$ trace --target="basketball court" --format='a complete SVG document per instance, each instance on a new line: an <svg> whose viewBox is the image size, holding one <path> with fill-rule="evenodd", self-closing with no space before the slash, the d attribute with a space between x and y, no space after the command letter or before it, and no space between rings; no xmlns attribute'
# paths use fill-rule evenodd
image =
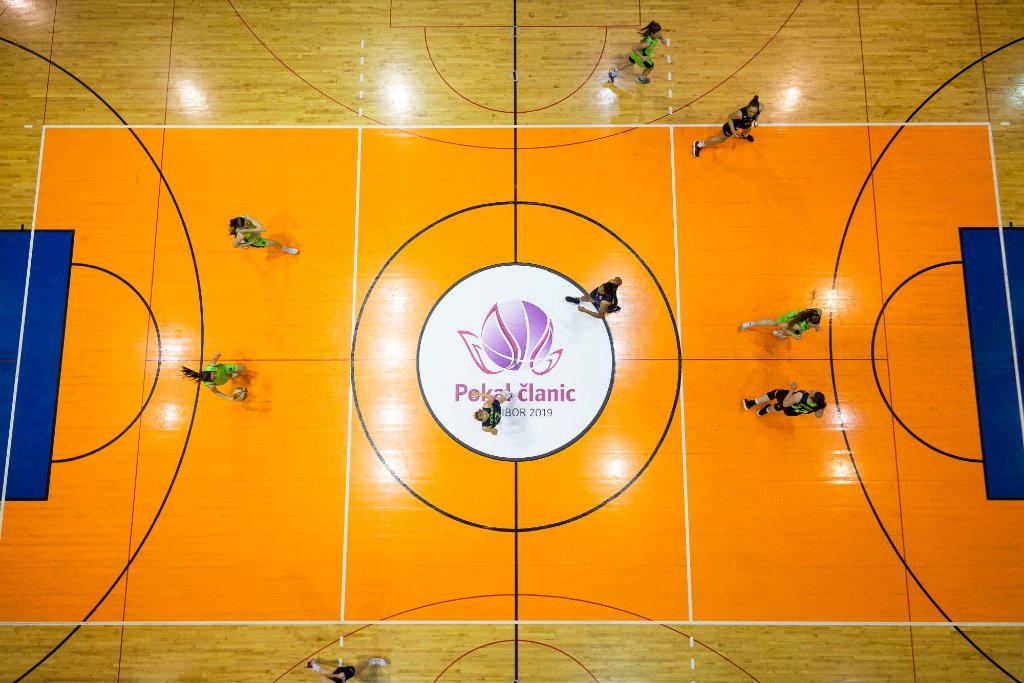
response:
<svg viewBox="0 0 1024 683"><path fill-rule="evenodd" d="M894 120L881 123L764 123L753 145L733 140L691 156L690 145L717 130L709 123L462 125L47 125L40 137L31 224L2 233L0 342L5 461L0 520L0 679L19 680L312 680L304 661L386 655L393 665L358 676L369 681L578 681L1017 680L1023 677L1024 404L1021 400L1024 240L1003 214L991 122ZM825 417L754 416L740 402L791 383L826 395ZM233 383L250 391L243 402L223 401L180 375L181 365L199 369L215 354L248 370ZM811 306L824 310L821 332L781 341L764 328L738 333L737 324ZM598 321L564 301L619 275L622 311ZM232 248L227 220L243 213L259 219L270 237L301 252ZM484 391L511 392L495 437L472 418ZM431 25L415 4L391 3L391 27ZM501 106L454 84L491 117Z"/></svg>

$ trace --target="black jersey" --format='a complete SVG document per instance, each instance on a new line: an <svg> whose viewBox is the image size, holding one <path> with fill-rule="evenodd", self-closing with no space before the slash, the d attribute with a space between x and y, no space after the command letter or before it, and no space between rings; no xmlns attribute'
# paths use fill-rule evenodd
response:
<svg viewBox="0 0 1024 683"><path fill-rule="evenodd" d="M742 114L741 118L736 118L730 117L732 124L735 129L749 129L757 119L760 113L750 116L747 112L747 106L738 111Z"/></svg>
<svg viewBox="0 0 1024 683"><path fill-rule="evenodd" d="M797 401L784 409L787 415L796 415L814 413L824 408L825 404L824 400L820 405L810 405L810 392L800 391L802 392L796 392L800 397Z"/></svg>
<svg viewBox="0 0 1024 683"><path fill-rule="evenodd" d="M495 399L490 407L481 408L487 415L482 421L482 427L495 427L501 421L501 404Z"/></svg>
<svg viewBox="0 0 1024 683"><path fill-rule="evenodd" d="M601 302L609 302L608 313L616 312L622 309L618 305L617 291L618 285L613 282L607 282L594 290L589 294L595 305L599 311ZM603 295L601 292L602 286L604 290Z"/></svg>

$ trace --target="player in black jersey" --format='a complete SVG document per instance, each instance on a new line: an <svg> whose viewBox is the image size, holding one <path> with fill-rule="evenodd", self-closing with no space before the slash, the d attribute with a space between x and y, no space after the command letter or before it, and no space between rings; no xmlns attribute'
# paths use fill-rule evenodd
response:
<svg viewBox="0 0 1024 683"><path fill-rule="evenodd" d="M732 113L722 127L722 132L703 141L695 141L692 145L692 153L694 157L699 157L701 151L704 147L720 143L731 137L738 136L749 142L754 142L754 138L749 132L751 128L758 125L758 118L763 111L763 107L756 94L751 101L745 106Z"/></svg>
<svg viewBox="0 0 1024 683"><path fill-rule="evenodd" d="M756 413L759 417L774 412L782 412L788 416L796 416L813 413L819 420L823 415L826 405L825 397L822 392L798 390L796 382L792 382L789 389L778 389L772 390L754 399L743 399L743 407L747 410L757 405L763 405Z"/></svg>
<svg viewBox="0 0 1024 683"><path fill-rule="evenodd" d="M622 282L621 278L616 277L600 285L589 293L580 297L566 296L565 301L577 305L579 311L596 318L604 318L608 314L620 311L617 291ZM590 303L596 308L596 312L588 309L583 304Z"/></svg>
<svg viewBox="0 0 1024 683"><path fill-rule="evenodd" d="M317 658L307 661L306 668L311 669L316 673L321 683L342 683L354 679L356 675L369 667L377 667L386 666L391 663L386 657L370 657L370 659L355 666L339 666L335 668L328 664L321 664Z"/></svg>
<svg viewBox="0 0 1024 683"><path fill-rule="evenodd" d="M482 430L493 435L499 434L496 428L501 419L502 404L511 398L512 394L499 393L495 396L490 393L483 393L481 396L484 401L482 408L474 412L474 419L482 423Z"/></svg>

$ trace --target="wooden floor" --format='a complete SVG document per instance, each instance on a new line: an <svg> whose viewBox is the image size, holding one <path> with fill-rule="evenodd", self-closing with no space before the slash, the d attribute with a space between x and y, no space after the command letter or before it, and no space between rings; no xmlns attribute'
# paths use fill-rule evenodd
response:
<svg viewBox="0 0 1024 683"><path fill-rule="evenodd" d="M1024 39L1024 2L725 2L702 8L664 2L573 6L547 0L457 3L184 1L161 3L0 0L0 227L76 230L69 304L49 500L4 502L0 528L0 680L313 680L303 661L388 655L393 666L359 675L365 681L995 681L1024 679L1024 502L986 500L961 269L930 270L879 313L888 296L917 270L961 258L957 227L1024 224ZM420 336L437 303L461 277L504 263L538 264L586 287L621 275L625 311L610 319L615 384L593 429L548 458L515 462L478 456L423 406ZM823 420L745 414L738 400L793 381L824 391L831 404ZM222 402L174 373L217 351L248 366L246 403ZM666 28L650 86L604 76L652 17ZM729 141L692 158L689 148L756 92L767 107L754 145ZM823 307L832 324L796 343L735 325L808 305ZM231 249L225 220L243 212L260 218L273 238L300 247L300 256ZM105 442L141 410L152 386L154 397L125 436L94 455L62 463ZM927 441L975 462L945 458L907 434L892 411ZM83 265L101 266L133 284L147 305L116 280Z"/></svg>

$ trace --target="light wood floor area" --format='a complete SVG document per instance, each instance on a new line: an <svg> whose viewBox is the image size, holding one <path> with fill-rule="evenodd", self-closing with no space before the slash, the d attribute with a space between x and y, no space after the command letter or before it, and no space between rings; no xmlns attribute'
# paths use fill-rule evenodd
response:
<svg viewBox="0 0 1024 683"><path fill-rule="evenodd" d="M719 3L396 0L273 2L269 0L0 0L0 228L76 229L74 261L105 266L137 285L161 331L123 286L85 267L72 270L54 459L85 451L119 429L155 386L153 407L101 457L54 465L50 500L7 501L0 516L0 681L314 681L304 661L388 656L393 664L356 680L389 682L1024 681L1024 501L986 501L979 465L940 458L906 434L878 394L885 391L905 420L952 452L980 457L962 274L947 267L925 275L876 322L883 300L915 270L960 258L957 226L1024 225L1024 0L728 0ZM466 274L509 262L537 263L588 285L619 273L628 307L610 322L616 357L615 388L594 428L554 457L513 464L472 455L421 407L416 345L435 302ZM840 395L845 412L793 419L743 413L738 400L793 378ZM250 366L251 399L240 405L219 401L173 374L177 365L207 359L217 350ZM798 343L735 330L738 322L806 305L825 308L833 326ZM766 108L753 145L731 140L692 158L689 147L757 93ZM665 27L650 85L605 76L652 18ZM246 211L300 256L231 250L225 219Z"/></svg>

